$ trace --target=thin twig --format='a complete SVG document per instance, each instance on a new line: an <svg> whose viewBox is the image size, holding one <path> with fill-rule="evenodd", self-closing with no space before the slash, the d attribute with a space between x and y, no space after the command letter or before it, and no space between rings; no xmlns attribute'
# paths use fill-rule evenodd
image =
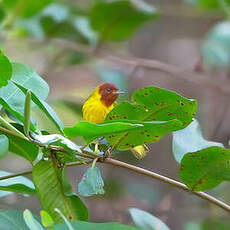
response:
<svg viewBox="0 0 230 230"><path fill-rule="evenodd" d="M12 135L17 136L24 139L28 140L28 138L22 133L11 124L6 120L2 117L0 115L0 123L4 126L10 131L12 132ZM1 127L3 131L4 128Z"/></svg>
<svg viewBox="0 0 230 230"><path fill-rule="evenodd" d="M66 164L68 167L76 166L79 165L90 164L94 161L92 160L87 160L89 161L79 162L70 162Z"/></svg>
<svg viewBox="0 0 230 230"><path fill-rule="evenodd" d="M178 188L195 195L200 197L225 210L230 213L230 206L223 202L215 198L214 197L203 192L194 192L189 190L186 186L186 185L175 180L169 178L150 171L130 164L113 159L109 158L101 161L101 162L128 169L137 173L145 175L164 182L172 185ZM20 173L13 174L8 176L0 177L0 181L3 180L16 177L19 176L27 175L32 173L32 170L28 171L27 171ZM73 166L85 164L82 162L72 162L66 164L68 167ZM92 160L90 160L85 163L89 164L92 163Z"/></svg>
<svg viewBox="0 0 230 230"><path fill-rule="evenodd" d="M86 158L94 159L95 158L100 156L95 154L94 154L85 150L82 150L83 153L77 152L76 151L76 155ZM51 150L61 152L68 153L68 151L60 146L56 146L50 145L49 147Z"/></svg>
<svg viewBox="0 0 230 230"><path fill-rule="evenodd" d="M27 170L29 171L20 172L22 173L17 173L6 176L0 177L0 181L16 177L20 176L24 176L27 175L32 174L32 170ZM93 160L88 160L90 161L80 162L78 161L74 162L70 162L65 165L69 167L80 165L82 165L86 163L87 164L89 164L93 162Z"/></svg>
<svg viewBox="0 0 230 230"><path fill-rule="evenodd" d="M104 160L104 163L110 164L128 169L137 173L145 175L164 182L170 184L179 188L187 192L191 193L204 199L214 204L227 211L228 212L230 212L230 206L223 202L203 192L194 192L188 189L186 185L175 180L169 178L150 171L130 164L113 159L109 158L108 158Z"/></svg>
<svg viewBox="0 0 230 230"><path fill-rule="evenodd" d="M33 44L43 44L47 45L56 46L70 50L81 51L88 55L110 62L132 67L134 66L142 68L150 69L168 74L170 76L178 79L182 79L199 85L201 84L211 87L216 88L224 94L229 95L230 93L230 81L226 80L221 80L212 79L206 74L202 74L198 73L188 70L166 63L156 60L152 59L140 58L129 56L114 55L114 51L107 48L105 49L101 47L99 52L92 52L94 51L92 47L87 46L72 42L64 40L56 39L43 40L31 39L26 40Z"/></svg>
<svg viewBox="0 0 230 230"><path fill-rule="evenodd" d="M138 66L144 68L162 72L167 74L175 78L186 80L198 85L203 84L207 87L207 86L211 87L216 88L222 92L224 94L229 95L230 93L230 81L228 80L219 80L211 79L209 75L204 74L196 73L192 71L183 69L179 67L156 60L150 59L141 58L133 57L122 57L110 55L103 58L107 61L127 66Z"/></svg>
<svg viewBox="0 0 230 230"><path fill-rule="evenodd" d="M155 6L160 14L161 15L165 17L175 17L197 19L199 20L204 19L212 19L216 20L220 19L224 19L224 16L221 10L211 10L207 11L201 10L197 6L193 7L192 4L155 4Z"/></svg>
<svg viewBox="0 0 230 230"><path fill-rule="evenodd" d="M22 173L17 173L6 176L0 177L0 181L3 180L4 180L16 177L21 176L27 175L32 173L32 170L27 170L29 171L20 172Z"/></svg>
<svg viewBox="0 0 230 230"><path fill-rule="evenodd" d="M1 126L0 125L0 130L11 135L16 136L29 141L29 139L28 138L17 133L5 128Z"/></svg>

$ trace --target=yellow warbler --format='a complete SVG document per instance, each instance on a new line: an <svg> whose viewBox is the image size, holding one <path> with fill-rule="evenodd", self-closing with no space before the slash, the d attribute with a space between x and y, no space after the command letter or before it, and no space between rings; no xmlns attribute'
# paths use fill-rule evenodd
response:
<svg viewBox="0 0 230 230"><path fill-rule="evenodd" d="M110 83L103 83L97 87L87 99L82 108L83 115L83 119L90 122L95 123L99 123L104 121L107 115L116 105L116 100L119 95L119 94L124 93L118 89L114 84ZM144 146L137 146L132 149L131 150L134 155L139 159L143 158L148 150L147 146L143 145Z"/></svg>

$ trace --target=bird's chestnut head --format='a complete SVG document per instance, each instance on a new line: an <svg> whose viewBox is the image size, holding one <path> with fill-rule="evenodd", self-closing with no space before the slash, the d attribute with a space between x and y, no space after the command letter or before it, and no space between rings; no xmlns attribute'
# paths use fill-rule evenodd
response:
<svg viewBox="0 0 230 230"><path fill-rule="evenodd" d="M110 83L104 83L99 86L99 93L101 96L101 102L108 107L112 105L115 101L119 95L120 94L124 93L118 89L114 84Z"/></svg>

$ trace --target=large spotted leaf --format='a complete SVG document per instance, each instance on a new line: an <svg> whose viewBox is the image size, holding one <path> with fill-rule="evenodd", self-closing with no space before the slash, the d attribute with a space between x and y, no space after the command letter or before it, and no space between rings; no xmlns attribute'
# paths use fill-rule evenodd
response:
<svg viewBox="0 0 230 230"><path fill-rule="evenodd" d="M132 96L132 100L139 104L143 105L146 112L147 113L145 117L142 118L145 120L162 121L166 121L174 119L179 119L183 124L183 128L187 126L192 120L197 108L197 102L192 99L188 99L174 92L167 90L155 87L148 87L135 91Z"/></svg>
<svg viewBox="0 0 230 230"><path fill-rule="evenodd" d="M181 162L180 167L179 175L182 181L186 184L188 188L194 191L202 191L211 189L217 186L223 181L230 181L230 150L225 148L213 146L213 147L206 148L199 151L187 153L183 158Z"/></svg>
<svg viewBox="0 0 230 230"><path fill-rule="evenodd" d="M118 149L123 150L143 144L152 143L157 141L164 135L170 132L182 129L188 125L191 121L196 111L197 105L195 100L188 99L181 96L177 93L155 87L148 87L135 91L132 98L135 103L125 102L115 107L108 115L106 119L107 121L116 120L122 120L127 119L130 123L132 119L139 122L141 121L145 124L143 128L137 132L135 131L131 131L124 134L120 134L108 135L105 137L112 147L115 143L119 143L117 147Z"/></svg>
<svg viewBox="0 0 230 230"><path fill-rule="evenodd" d="M142 145L143 144L147 144L155 142L161 139L165 134L178 130L181 126L181 122L179 120L173 119L175 120L165 121L151 121L141 122L133 120L128 120L129 123L137 124L138 122L143 125L141 128L140 126L138 130L132 130L118 134L114 134L111 130L111 135L106 135L106 139L109 143L111 147L112 146L117 145L116 149L123 150L127 150L136 146ZM119 145L115 144L119 142Z"/></svg>

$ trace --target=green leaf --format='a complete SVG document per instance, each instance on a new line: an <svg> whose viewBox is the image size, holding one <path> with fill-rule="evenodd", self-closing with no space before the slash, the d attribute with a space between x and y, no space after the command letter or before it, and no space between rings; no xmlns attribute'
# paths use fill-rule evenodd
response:
<svg viewBox="0 0 230 230"><path fill-rule="evenodd" d="M213 227L213 229L222 230L229 230L230 228L230 223L229 219L223 220L225 219L219 219L215 217L213 218L211 218L204 220L202 224L201 225L201 229L204 230L211 230Z"/></svg>
<svg viewBox="0 0 230 230"><path fill-rule="evenodd" d="M11 80L9 81L7 86L0 88L0 98L2 98L12 109L17 111L23 114L24 110L25 95L24 94L13 82L14 82L22 86L27 89L29 89L41 99L46 99L48 95L49 91L49 87L45 81L31 68L28 66L18 63L12 63L13 70L13 74ZM34 106L33 103L32 106Z"/></svg>
<svg viewBox="0 0 230 230"><path fill-rule="evenodd" d="M0 124L3 126L0 126L0 130L1 130L12 133L14 135L19 137L23 139L26 139L25 135L11 124L5 119L1 116L0 117Z"/></svg>
<svg viewBox="0 0 230 230"><path fill-rule="evenodd" d="M6 136L8 138L9 142L9 151L18 155L25 158L30 161L34 161L36 158L38 154L38 151L39 149L37 145L22 138L11 134L0 129L0 134L2 134Z"/></svg>
<svg viewBox="0 0 230 230"><path fill-rule="evenodd" d="M79 36L77 31L74 26L70 20L61 21L61 22L54 20L52 17L48 16L49 17L45 16L47 17L42 17L40 20L40 24L42 27L42 29L47 37L56 38L58 37L63 38L67 38L67 36L70 40L70 38L75 39ZM71 18L71 14L70 17L68 18Z"/></svg>
<svg viewBox="0 0 230 230"><path fill-rule="evenodd" d="M199 222L195 221L190 221L192 222L186 222L184 228L184 230L202 230L202 229Z"/></svg>
<svg viewBox="0 0 230 230"><path fill-rule="evenodd" d="M24 131L26 136L29 137L30 125L30 118L31 102L31 94L30 90L27 90L25 103L24 116Z"/></svg>
<svg viewBox="0 0 230 230"><path fill-rule="evenodd" d="M110 146L117 145L115 144L119 142L118 146L116 148L119 150L127 150L136 146L156 142L160 140L164 135L170 132L178 130L181 126L181 122L175 119L174 120L166 121L151 121L141 122L137 120L127 120L128 124L129 123L137 124L138 123L143 125L137 129L139 130L134 130L134 129L127 132L117 133L111 132L111 130L109 135L105 135L107 141L109 142ZM115 107L112 114L111 112L110 115L115 114L122 114L120 113L116 113L118 110L117 111ZM126 116L129 116L128 115L131 110L126 110ZM123 122L126 120L120 120ZM117 108L120 109L121 107Z"/></svg>
<svg viewBox="0 0 230 230"><path fill-rule="evenodd" d="M190 190L195 191L202 191L211 189L217 186L223 181L230 181L230 150L220 147L208 147L210 148L203 149L199 151L191 153L187 153L183 158L181 162L180 168L179 175L181 179L187 186Z"/></svg>
<svg viewBox="0 0 230 230"><path fill-rule="evenodd" d="M29 229L25 223L23 217L23 212L18 210L3 210L5 211L0 211L0 229L3 230L29 230Z"/></svg>
<svg viewBox="0 0 230 230"><path fill-rule="evenodd" d="M6 9L14 11L20 9L20 10L17 14L17 16L19 16L27 18L31 17L38 13L43 9L49 4L53 2L53 0L38 0L40 1L28 0L25 5L24 0L4 0L3 3L3 5Z"/></svg>
<svg viewBox="0 0 230 230"><path fill-rule="evenodd" d="M78 136L82 136L85 140L90 141L103 136L107 134L114 133L119 133L126 132L130 130L137 130L144 125L136 123L137 124L133 124L126 121L122 122L118 121L108 123L100 124L95 124L85 121L81 121L83 122L79 122L74 126L70 128L65 128L64 131L65 135L69 138L77 137Z"/></svg>
<svg viewBox="0 0 230 230"><path fill-rule="evenodd" d="M5 11L1 6L0 11L0 21L2 24L3 20L4 18L5 20L6 13L5 15Z"/></svg>
<svg viewBox="0 0 230 230"><path fill-rule="evenodd" d="M88 168L86 172L85 172L81 181L78 185L78 193L83 196L86 197L99 194L104 194L105 192L103 188L104 187L104 183L102 178L101 175L99 168L95 167L91 168Z"/></svg>
<svg viewBox="0 0 230 230"><path fill-rule="evenodd" d="M229 68L230 60L230 22L228 21L224 21L217 24L209 31L203 44L201 48L202 55L205 63L209 66L220 67L225 68Z"/></svg>
<svg viewBox="0 0 230 230"><path fill-rule="evenodd" d="M42 224L44 227L50 227L55 224L54 223L54 222L52 218L49 214L49 213L43 210L41 210L40 213Z"/></svg>
<svg viewBox="0 0 230 230"><path fill-rule="evenodd" d="M169 230L168 226L165 224L159 219L155 217L149 213L139 209L135 208L130 208L129 211L133 220L133 221L137 227L141 230Z"/></svg>
<svg viewBox="0 0 230 230"><path fill-rule="evenodd" d="M32 91L31 93L31 98L34 103L43 111L46 115L54 124L61 133L63 132L63 129L64 127L61 121L55 112L46 102L41 99L39 99ZM21 89L24 94L26 94L27 93L27 89L20 85L16 83L15 83L17 87Z"/></svg>
<svg viewBox="0 0 230 230"><path fill-rule="evenodd" d="M36 190L41 203L44 210L48 212L56 224L57 223L62 222L62 219L58 213L53 209L58 208L68 220L88 220L88 211L86 207L80 199L80 198L73 194L71 195L66 195L63 186L62 177L62 173L55 164L55 162L45 161L42 160L36 164L33 170L33 180L35 184Z"/></svg>
<svg viewBox="0 0 230 230"><path fill-rule="evenodd" d="M50 17L57 22L62 22L69 19L67 18L70 17L70 10L66 4L62 4L57 2L55 2L46 7L41 13L42 16Z"/></svg>
<svg viewBox="0 0 230 230"><path fill-rule="evenodd" d="M223 46L216 41L212 41L206 40L208 41L205 41L201 48L201 50L204 62L207 66L214 67L225 68L229 68L229 64L230 56L229 51L224 48L224 46Z"/></svg>
<svg viewBox="0 0 230 230"><path fill-rule="evenodd" d="M215 146L223 147L225 146L221 143L216 142L208 141L203 138L199 124L197 120L194 120L190 125L185 128L185 129L174 132L173 133L173 141L172 145L173 153L174 157L178 163L180 163L184 155L189 152L194 152L208 147Z"/></svg>
<svg viewBox="0 0 230 230"><path fill-rule="evenodd" d="M9 80L11 79L12 75L12 66L8 58L0 51L0 74L1 72L0 77L0 88L7 85Z"/></svg>
<svg viewBox="0 0 230 230"><path fill-rule="evenodd" d="M90 26L90 22L88 17L81 16L77 16L73 21L73 24L78 31L79 32L90 42L88 43L95 45L97 43L98 39L98 34L94 31L92 30Z"/></svg>
<svg viewBox="0 0 230 230"><path fill-rule="evenodd" d="M197 108L197 104L196 100L186 98L172 91L151 86L143 88L134 92L132 96L132 100L136 102L142 110L142 116L144 113L144 117L140 120L149 121L168 121L174 119L176 119L182 122L182 126L183 128L190 124L193 118ZM138 110L139 114L141 112Z"/></svg>
<svg viewBox="0 0 230 230"><path fill-rule="evenodd" d="M40 145L47 146L51 145L54 146L59 146L63 148L67 151L68 154L64 153L62 156L62 161L63 163L73 161L81 160L81 158L76 155L76 152L78 152L82 153L81 148L81 147L76 144L68 139L59 134L43 135L37 135L33 134L32 136ZM58 157L60 157L61 153L60 154L59 152Z"/></svg>
<svg viewBox="0 0 230 230"><path fill-rule="evenodd" d="M1 180L0 183L0 197L3 197L12 193L13 192L18 193L31 195L35 194L35 188L33 182L25 177L21 176L13 178L10 178L5 180ZM0 171L0 177L11 175L12 173L7 172L3 171Z"/></svg>
<svg viewBox="0 0 230 230"><path fill-rule="evenodd" d="M132 226L124 225L123 224L110 222L106 223L97 223L78 221L73 221L75 222L71 222L71 226L72 225L74 229L79 230L138 230L138 229ZM69 230L67 226L64 224L58 224L60 225L55 225L54 228L56 230Z"/></svg>
<svg viewBox="0 0 230 230"><path fill-rule="evenodd" d="M24 117L22 113L14 109L10 104L6 103L5 99L1 98L0 99L0 103L6 111L7 111L21 122L23 123L24 121ZM31 123L30 124L30 128L33 132L34 131L36 130L35 126Z"/></svg>
<svg viewBox="0 0 230 230"><path fill-rule="evenodd" d="M130 37L137 28L144 23L151 20L156 19L157 14L154 8L148 8L148 9L141 7L136 4L129 1L117 1L107 2L97 1L92 8L89 14L92 28L99 33L101 40L122 40Z"/></svg>
<svg viewBox="0 0 230 230"><path fill-rule="evenodd" d="M74 230L71 224L61 212L59 209L55 208L55 210L58 214L59 212L60 217L61 216L69 230Z"/></svg>
<svg viewBox="0 0 230 230"><path fill-rule="evenodd" d="M127 119L127 122L134 120L138 123L144 126L137 131L133 130L124 134L107 135L106 138L112 147L115 143L119 143L117 147L118 149L123 150L129 149L136 146L155 142L161 139L163 135L173 131L176 131L185 127L191 122L197 107L196 101L185 98L173 92L155 87L147 87L142 89L135 91L131 98L135 103L124 102L115 107L107 116L106 121L111 120L113 121L123 119Z"/></svg>
<svg viewBox="0 0 230 230"><path fill-rule="evenodd" d="M35 190L36 189L32 189L22 184L13 184L15 185L1 186L0 184L0 190L4 191L8 191L18 193L33 195L36 193Z"/></svg>
<svg viewBox="0 0 230 230"><path fill-rule="evenodd" d="M228 5L230 4L230 0L183 0L187 3L195 4L202 8L203 9L218 9L222 8L222 2L226 2L224 3Z"/></svg>
<svg viewBox="0 0 230 230"><path fill-rule="evenodd" d="M0 135L0 158L4 156L5 156L8 151L9 147L9 142L8 138L4 135Z"/></svg>
<svg viewBox="0 0 230 230"><path fill-rule="evenodd" d="M41 225L33 216L31 212L27 209L23 212L23 216L26 224L29 228L31 230L45 230Z"/></svg>

